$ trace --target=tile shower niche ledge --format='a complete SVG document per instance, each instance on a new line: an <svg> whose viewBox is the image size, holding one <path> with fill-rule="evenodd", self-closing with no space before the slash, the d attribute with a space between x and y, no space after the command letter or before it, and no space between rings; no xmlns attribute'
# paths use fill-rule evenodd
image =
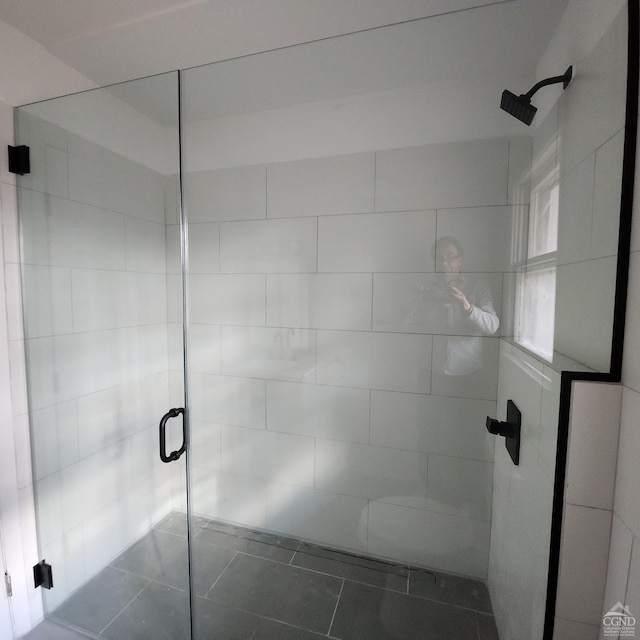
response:
<svg viewBox="0 0 640 640"><path fill-rule="evenodd" d="M586 373L599 373L599 372L559 352L553 351L553 361L547 360L535 352L528 349L523 345L511 338L501 338L505 343L516 349L521 351L545 366L558 373L568 371Z"/></svg>

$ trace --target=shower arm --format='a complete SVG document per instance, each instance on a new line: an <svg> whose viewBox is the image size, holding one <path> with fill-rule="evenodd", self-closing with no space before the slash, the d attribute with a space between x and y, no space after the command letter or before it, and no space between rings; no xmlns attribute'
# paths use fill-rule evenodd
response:
<svg viewBox="0 0 640 640"><path fill-rule="evenodd" d="M528 100L541 88L545 86L562 82L565 90L572 78L572 66L570 66L564 74L560 76L556 76L542 80L537 83L524 95Z"/></svg>

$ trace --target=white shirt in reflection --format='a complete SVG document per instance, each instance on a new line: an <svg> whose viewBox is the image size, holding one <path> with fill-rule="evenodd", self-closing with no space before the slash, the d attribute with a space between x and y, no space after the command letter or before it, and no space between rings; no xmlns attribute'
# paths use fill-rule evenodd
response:
<svg viewBox="0 0 640 640"><path fill-rule="evenodd" d="M422 315L426 313L437 325L446 327L447 343L447 356L442 372L447 375L466 375L480 370L483 365L483 343L482 336L494 335L498 330L500 322L493 305L491 289L485 280L473 274L459 274L454 277L438 274L434 279L432 285L423 290L423 303L420 310L415 309L411 321L420 321L415 314ZM450 286L458 288L473 306L471 313L466 315L460 305L452 301Z"/></svg>

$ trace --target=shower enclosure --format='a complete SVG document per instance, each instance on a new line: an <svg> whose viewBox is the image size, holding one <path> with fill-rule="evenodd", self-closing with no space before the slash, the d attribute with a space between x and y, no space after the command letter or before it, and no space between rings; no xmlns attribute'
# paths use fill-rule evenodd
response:
<svg viewBox="0 0 640 640"><path fill-rule="evenodd" d="M286 637L317 637L356 638L341 607L348 597L357 612L362 578L332 582L325 562L343 562L376 573L381 605L421 579L453 584L464 576L474 588L490 579L492 524L506 471L502 442L484 428L487 416L504 417L505 372L539 368L547 375L549 438L532 432L524 415L523 447L533 437L547 475L539 484L536 557L542 564L531 590L544 597L547 586L561 369L608 371L612 323L599 326L602 341L592 340L593 359L577 357L565 330L563 352L554 354L554 291L567 292L560 270L581 261L579 237L564 254L562 200L573 205L583 165L561 180L558 106L552 107L534 135L497 109L502 84L443 82L427 64L434 41L451 20L473 20L473 11L378 29L152 77L23 107L16 112L17 144L30 147L31 172L19 178L25 347L40 552L53 572L54 588L43 592L47 614L101 638L144 637L152 614L167 637ZM604 272L593 263L605 315L612 315L619 206L600 212L590 245L607 263ZM289 609L276 618L246 597L249 591L265 597L282 578L279 563L313 570L296 576ZM621 163L624 128L624 91L609 128L595 143L597 162ZM603 40L604 58L624 83L625 44L612 45L626 27L622 13ZM446 637L474 637L491 624L491 607L460 603L476 617ZM597 193L619 202L620 175L596 170ZM223 631L217 625L228 607L241 611L248 630ZM311 622L297 614L319 589L327 600ZM544 622L544 600L539 597L529 625L534 638ZM271 636L255 634L251 615L280 626ZM556 328L570 325L567 298L558 297ZM407 638L382 617L380 637ZM96 593L112 595L87 617ZM479 77L494 62L475 61ZM521 471L530 473L528 451L524 449ZM243 579L230 572L242 564Z"/></svg>

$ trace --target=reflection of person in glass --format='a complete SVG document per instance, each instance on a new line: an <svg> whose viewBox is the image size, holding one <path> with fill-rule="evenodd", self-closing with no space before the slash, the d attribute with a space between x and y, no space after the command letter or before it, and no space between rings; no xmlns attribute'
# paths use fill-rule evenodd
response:
<svg viewBox="0 0 640 640"><path fill-rule="evenodd" d="M443 374L456 376L472 374L482 368L482 337L495 334L499 326L499 319L493 305L491 289L483 279L473 274L463 272L464 253L461 243L453 236L445 236L438 239L434 246L437 276L436 287L446 313L446 319L448 338L446 363L443 368Z"/></svg>

